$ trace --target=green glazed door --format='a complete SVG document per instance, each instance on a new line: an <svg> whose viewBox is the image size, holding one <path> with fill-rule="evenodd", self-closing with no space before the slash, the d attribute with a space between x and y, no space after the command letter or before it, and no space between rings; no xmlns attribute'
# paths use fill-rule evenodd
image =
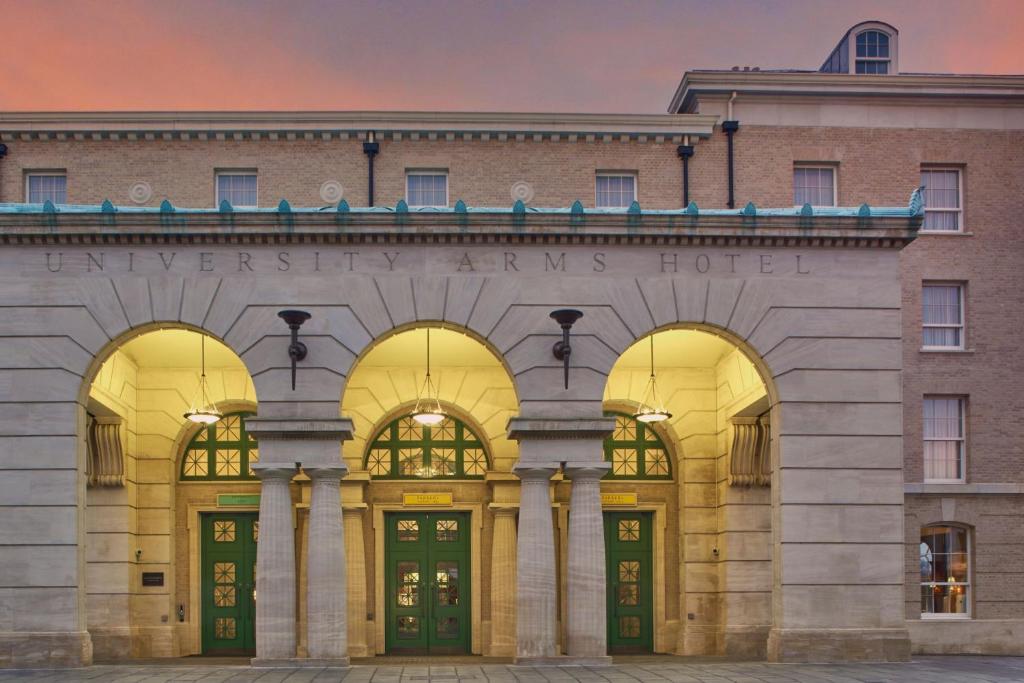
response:
<svg viewBox="0 0 1024 683"><path fill-rule="evenodd" d="M256 513L239 513L227 514L202 514L201 579L202 613L202 636L203 652L207 654L252 654L255 650L255 639L254 635L256 547L258 524Z"/></svg>
<svg viewBox="0 0 1024 683"><path fill-rule="evenodd" d="M653 585L651 513L639 512L606 512L604 516L608 591L607 596L608 646L611 654L653 652Z"/></svg>
<svg viewBox="0 0 1024 683"><path fill-rule="evenodd" d="M387 607L386 646L389 653L416 654L463 654L469 651L470 616L469 609L470 582L469 573L469 515L465 513L437 512L391 513L386 516L387 535L386 556Z"/></svg>

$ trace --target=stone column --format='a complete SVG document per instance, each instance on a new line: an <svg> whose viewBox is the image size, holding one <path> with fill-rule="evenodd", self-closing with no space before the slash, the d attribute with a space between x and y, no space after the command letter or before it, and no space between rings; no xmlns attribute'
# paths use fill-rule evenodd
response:
<svg viewBox="0 0 1024 683"><path fill-rule="evenodd" d="M514 656L516 652L516 594L508 588L517 584L517 555L516 508L512 507L494 507L494 528L492 538L491 573L491 656Z"/></svg>
<svg viewBox="0 0 1024 683"><path fill-rule="evenodd" d="M363 526L363 508L350 508L346 507L343 512L344 518L344 530L346 545L346 563L348 578L348 601L347 608L349 653L354 656L365 656L369 654L367 644L367 600L365 550Z"/></svg>
<svg viewBox="0 0 1024 683"><path fill-rule="evenodd" d="M310 659L332 666L348 666L346 594L347 588L344 535L340 494L340 480L347 472L347 468L342 462L334 466L310 467L304 468L312 483L308 546L307 615L307 651Z"/></svg>
<svg viewBox="0 0 1024 683"><path fill-rule="evenodd" d="M608 665L612 662L607 651L606 593L607 589L603 516L601 502L600 481L609 468L609 463L602 462L591 465L566 467L566 472L572 481L569 516L567 579L567 655L589 665Z"/></svg>
<svg viewBox="0 0 1024 683"><path fill-rule="evenodd" d="M531 663L558 656L556 640L556 572L553 523L549 484L555 468L518 465L512 470L521 480L521 491L516 568L516 625L517 641L515 663Z"/></svg>
<svg viewBox="0 0 1024 683"><path fill-rule="evenodd" d="M253 664L292 659L296 657L296 582L294 529L290 483L297 470L293 467L253 467L255 474L261 480L260 519L260 537L257 550L256 654Z"/></svg>

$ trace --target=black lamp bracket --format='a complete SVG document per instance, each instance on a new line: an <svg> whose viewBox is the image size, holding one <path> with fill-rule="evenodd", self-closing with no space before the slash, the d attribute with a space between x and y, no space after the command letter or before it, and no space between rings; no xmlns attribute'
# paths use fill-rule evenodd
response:
<svg viewBox="0 0 1024 683"><path fill-rule="evenodd" d="M583 312L573 309L559 309L550 313L550 317L560 324L562 331L562 339L553 345L553 354L556 359L563 361L564 371L564 387L568 390L569 380L569 364L572 351L570 343L570 330L575 322L583 316Z"/></svg>
<svg viewBox="0 0 1024 683"><path fill-rule="evenodd" d="M298 340L298 330L306 320L310 319L311 314L307 312L298 310L286 310L278 312L278 316L286 322L291 332L291 339L288 349L288 354L291 360L291 378L292 390L294 391L296 387L296 378L297 362L305 359L308 352L307 346Z"/></svg>

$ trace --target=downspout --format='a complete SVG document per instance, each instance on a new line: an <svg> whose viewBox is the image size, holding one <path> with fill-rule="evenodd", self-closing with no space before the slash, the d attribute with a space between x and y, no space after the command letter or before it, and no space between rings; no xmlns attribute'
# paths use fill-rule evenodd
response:
<svg viewBox="0 0 1024 683"><path fill-rule="evenodd" d="M4 159L8 151L8 147L4 144L0 142L0 162ZM0 201L2 201L2 175L0 175Z"/></svg>
<svg viewBox="0 0 1024 683"><path fill-rule="evenodd" d="M733 101L737 98L737 93L733 91L728 101L727 108L727 120L723 121L722 128L727 137L727 158L728 180L728 198L727 205L730 209L735 207L734 194L734 154L733 135L739 128L739 121L733 118Z"/></svg>
<svg viewBox="0 0 1024 683"><path fill-rule="evenodd" d="M375 140L375 131L368 131L368 141L363 143L363 150L368 159L368 207L374 207L374 157L379 153L379 144Z"/></svg>
<svg viewBox="0 0 1024 683"><path fill-rule="evenodd" d="M682 161L682 206L684 209L689 206L689 183L688 162L694 153L694 147L690 144L689 135L684 136L684 144L677 147L677 153Z"/></svg>

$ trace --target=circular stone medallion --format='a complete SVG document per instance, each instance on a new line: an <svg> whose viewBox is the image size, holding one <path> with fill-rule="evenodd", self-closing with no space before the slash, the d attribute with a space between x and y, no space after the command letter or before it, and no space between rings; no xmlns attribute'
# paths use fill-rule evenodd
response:
<svg viewBox="0 0 1024 683"><path fill-rule="evenodd" d="M328 203L334 203L338 202L343 198L344 190L340 182L333 180L328 180L321 185L320 192L320 196L322 200Z"/></svg>
<svg viewBox="0 0 1024 683"><path fill-rule="evenodd" d="M137 182L130 187L128 192L129 198L133 203L139 204L143 204L149 201L153 193L151 186L145 182Z"/></svg>
<svg viewBox="0 0 1024 683"><path fill-rule="evenodd" d="M534 190L531 184L524 181L517 181L511 186L510 195L513 201L517 201L521 200L525 204L530 202L534 196Z"/></svg>

